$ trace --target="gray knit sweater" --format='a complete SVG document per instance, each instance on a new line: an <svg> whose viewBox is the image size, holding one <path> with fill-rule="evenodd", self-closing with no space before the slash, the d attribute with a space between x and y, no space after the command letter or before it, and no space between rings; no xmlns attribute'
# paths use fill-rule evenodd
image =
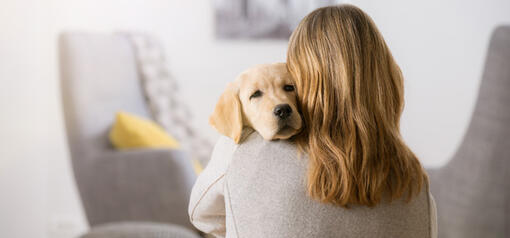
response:
<svg viewBox="0 0 510 238"><path fill-rule="evenodd" d="M211 160L194 185L190 199L189 212L191 222L200 230L218 237L252 237L256 238L287 237L297 238L302 237L392 237L437 238L436 210L434 201L428 190L428 185L409 203L399 200L390 203L384 202L372 208L361 206L352 206L348 209L328 204L323 204L309 198L306 193L306 179L307 156L298 156L296 145L286 141L265 141L256 133L252 133L238 146L232 140L222 136L215 147Z"/></svg>

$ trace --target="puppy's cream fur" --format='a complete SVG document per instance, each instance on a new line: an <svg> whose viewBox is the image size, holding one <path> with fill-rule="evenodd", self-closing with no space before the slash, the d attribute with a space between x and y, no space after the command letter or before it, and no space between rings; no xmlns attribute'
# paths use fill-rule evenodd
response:
<svg viewBox="0 0 510 238"><path fill-rule="evenodd" d="M287 139L298 132L302 126L302 121L297 109L296 102L296 92L283 90L285 86L293 85L290 75L284 63L276 63L274 64L264 64L253 67L241 73L234 82L228 84L226 89L220 97L214 111L209 120L210 124L222 134L231 138L237 143L241 142L243 128L249 127L257 131L265 140L283 139ZM275 106L287 103L291 107L292 112L288 118L284 120L279 119L274 113ZM261 92L261 96L249 98L258 90Z"/></svg>

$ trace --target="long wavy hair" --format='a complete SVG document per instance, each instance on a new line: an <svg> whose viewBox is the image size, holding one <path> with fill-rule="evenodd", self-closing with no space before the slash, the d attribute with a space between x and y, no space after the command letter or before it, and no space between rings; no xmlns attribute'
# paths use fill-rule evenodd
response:
<svg viewBox="0 0 510 238"><path fill-rule="evenodd" d="M404 104L403 75L395 62L382 36L369 16L358 8L351 5L339 5L316 9L305 17L291 36L287 56L287 65L295 81L299 105L305 125L303 130L295 139L300 149L308 154L307 189L310 196L318 201L346 207L350 204L373 206L381 202L383 197L388 197L390 201L406 195L408 202L419 193L427 177L418 159L403 141L399 128L400 120Z"/></svg>

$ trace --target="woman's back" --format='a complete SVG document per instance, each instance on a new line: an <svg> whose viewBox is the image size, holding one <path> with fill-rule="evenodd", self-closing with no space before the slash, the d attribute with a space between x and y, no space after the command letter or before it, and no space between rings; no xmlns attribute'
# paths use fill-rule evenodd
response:
<svg viewBox="0 0 510 238"><path fill-rule="evenodd" d="M293 143L286 141L265 141L257 133L253 133L237 146L230 138L222 137L217 144L210 163L198 179L191 194L189 211L192 223L201 230L222 237L254 237L258 238L285 237L431 237L437 237L436 210L434 203L428 192L428 183L421 192L407 204L401 199L388 203L384 201L372 208L352 205L348 208L320 203L310 198L306 192L306 173L308 158L304 155L299 158L297 148Z"/></svg>
<svg viewBox="0 0 510 238"><path fill-rule="evenodd" d="M293 143L286 141L265 141L256 133L252 133L243 143L236 148L225 175L224 190L226 209L227 237L436 237L432 234L435 229L435 206L428 192L428 183L419 194L406 204L402 199L389 203L383 202L372 208L364 206L351 206L347 209L329 204L323 204L311 199L306 192L306 173L308 158L304 155L299 158L297 148ZM224 140L218 143L231 143Z"/></svg>

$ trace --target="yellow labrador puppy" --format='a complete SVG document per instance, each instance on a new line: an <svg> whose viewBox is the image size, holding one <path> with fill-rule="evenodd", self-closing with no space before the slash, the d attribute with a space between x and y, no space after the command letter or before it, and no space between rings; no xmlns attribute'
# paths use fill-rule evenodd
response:
<svg viewBox="0 0 510 238"><path fill-rule="evenodd" d="M226 89L221 96L209 121L212 126L220 133L233 139L236 143L240 143L243 137L243 128L248 127L254 129L266 140L287 139L299 132L302 126L302 121L296 106L296 93L289 73L285 63L276 63L274 64L264 64L253 67L241 73L234 82L228 84Z"/></svg>

